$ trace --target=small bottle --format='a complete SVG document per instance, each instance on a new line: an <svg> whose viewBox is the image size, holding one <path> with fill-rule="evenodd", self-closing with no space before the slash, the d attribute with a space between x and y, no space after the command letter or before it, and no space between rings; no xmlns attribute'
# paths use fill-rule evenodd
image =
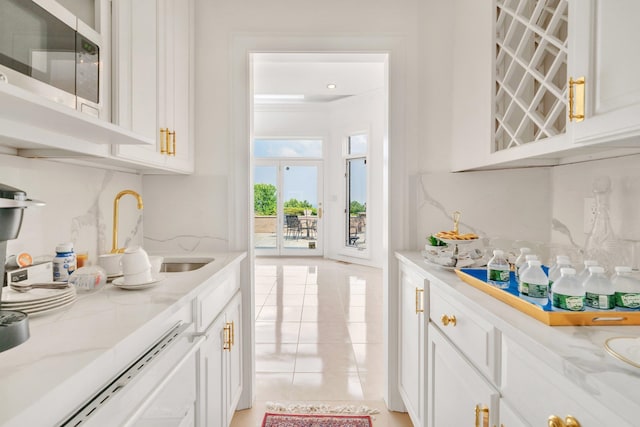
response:
<svg viewBox="0 0 640 427"><path fill-rule="evenodd" d="M570 259L566 256L560 255L556 257L556 263L549 268L548 274L549 280L549 284L550 288L556 280L560 278L561 274L561 268L572 268Z"/></svg>
<svg viewBox="0 0 640 427"><path fill-rule="evenodd" d="M589 267L598 265L598 262L595 260L584 260L584 269L579 273L576 275L578 281L583 284L589 275Z"/></svg>
<svg viewBox="0 0 640 427"><path fill-rule="evenodd" d="M503 251L497 249L493 251L493 256L487 264L487 283L503 288L508 288L510 281L510 267L508 262L504 255Z"/></svg>
<svg viewBox="0 0 640 427"><path fill-rule="evenodd" d="M541 262L538 260L528 260L529 267L524 270L521 275L521 294L531 300L539 304L544 305L548 304L548 299L549 281L541 266Z"/></svg>
<svg viewBox="0 0 640 427"><path fill-rule="evenodd" d="M583 284L585 291L585 302L586 306L598 309L606 310L613 309L615 305L615 292L614 287L611 281L604 273L604 268L599 266L591 266L589 269L589 275Z"/></svg>
<svg viewBox="0 0 640 427"><path fill-rule="evenodd" d="M73 243L62 243L56 246L56 256L52 259L53 271L53 277L54 281L68 281L70 275L75 271L77 266L76 261L76 256L73 249Z"/></svg>
<svg viewBox="0 0 640 427"><path fill-rule="evenodd" d="M515 274L516 280L519 284L519 269L522 265L526 263L526 255L530 254L531 253L531 249L527 247L524 247L520 248L520 253L518 257L516 259L514 264L515 268Z"/></svg>
<svg viewBox="0 0 640 427"><path fill-rule="evenodd" d="M575 268L560 268L560 277L551 284L551 296L552 306L571 311L580 311L584 310L585 296L585 291L581 284L577 281Z"/></svg>
<svg viewBox="0 0 640 427"><path fill-rule="evenodd" d="M525 271L530 267L529 261L536 260L538 260L538 256L534 254L527 254L529 255L525 255L525 261L520 267L518 270L518 276L520 279ZM522 293L521 284L521 279L518 283L518 291Z"/></svg>
<svg viewBox="0 0 640 427"><path fill-rule="evenodd" d="M632 270L630 267L620 266L615 266L615 274L611 279L615 293L615 305L619 307L635 309L640 308L640 280L632 276Z"/></svg>

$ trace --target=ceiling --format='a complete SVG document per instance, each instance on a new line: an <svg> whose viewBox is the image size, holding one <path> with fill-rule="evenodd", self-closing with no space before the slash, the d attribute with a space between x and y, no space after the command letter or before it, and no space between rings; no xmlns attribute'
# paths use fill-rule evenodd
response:
<svg viewBox="0 0 640 427"><path fill-rule="evenodd" d="M326 53L256 53L252 55L254 100L256 104L324 103L369 92L385 87L386 54ZM327 84L335 84L335 89L328 88Z"/></svg>

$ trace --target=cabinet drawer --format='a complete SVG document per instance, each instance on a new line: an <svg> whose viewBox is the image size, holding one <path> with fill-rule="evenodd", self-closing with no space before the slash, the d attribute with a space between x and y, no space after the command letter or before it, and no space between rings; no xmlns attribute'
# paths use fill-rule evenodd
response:
<svg viewBox="0 0 640 427"><path fill-rule="evenodd" d="M235 293L239 286L237 275L235 270L226 274L213 278L214 282L209 286L208 290L203 292L198 298L198 310L199 314L198 321L198 330L202 331L207 328L220 313Z"/></svg>
<svg viewBox="0 0 640 427"><path fill-rule="evenodd" d="M502 395L522 420L526 420L526 425L535 426L548 425L549 416L556 416L563 420L569 415L574 417L582 427L623 426L632 426L629 422L624 420L597 401L597 391L590 387L588 379L568 372L560 372L553 370L523 347L503 336L502 350L503 349ZM569 380L570 376L584 384L584 388L578 386Z"/></svg>
<svg viewBox="0 0 640 427"><path fill-rule="evenodd" d="M498 384L499 348L500 343L498 331L489 323L473 312L471 308L457 301L451 296L432 284L430 288L430 318L432 323L437 326L468 359L490 380L495 384Z"/></svg>

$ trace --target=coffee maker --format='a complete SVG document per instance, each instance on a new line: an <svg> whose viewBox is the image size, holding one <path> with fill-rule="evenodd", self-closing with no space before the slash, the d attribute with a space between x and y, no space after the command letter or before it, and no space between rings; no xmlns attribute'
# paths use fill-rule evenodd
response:
<svg viewBox="0 0 640 427"><path fill-rule="evenodd" d="M24 211L24 209L34 206L44 206L43 202L27 199L27 194L23 191L0 183L0 352L10 349L26 341L29 337L28 319L26 314L18 311L6 310L2 310L2 285L4 281L7 243L7 241L17 238L21 227Z"/></svg>

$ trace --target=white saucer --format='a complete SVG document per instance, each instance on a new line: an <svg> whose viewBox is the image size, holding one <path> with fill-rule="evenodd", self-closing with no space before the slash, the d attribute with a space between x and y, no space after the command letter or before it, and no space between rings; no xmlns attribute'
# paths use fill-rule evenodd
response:
<svg viewBox="0 0 640 427"><path fill-rule="evenodd" d="M637 368L640 368L640 338L636 337L616 337L607 339L604 345L606 351L615 358Z"/></svg>
<svg viewBox="0 0 640 427"><path fill-rule="evenodd" d="M144 289L157 285L160 281L164 279L164 275L157 275L159 276L154 276L152 280L148 282L143 283L134 285L133 284L127 285L124 281L124 277L117 278L112 281L112 285L117 287L123 289L131 290Z"/></svg>

